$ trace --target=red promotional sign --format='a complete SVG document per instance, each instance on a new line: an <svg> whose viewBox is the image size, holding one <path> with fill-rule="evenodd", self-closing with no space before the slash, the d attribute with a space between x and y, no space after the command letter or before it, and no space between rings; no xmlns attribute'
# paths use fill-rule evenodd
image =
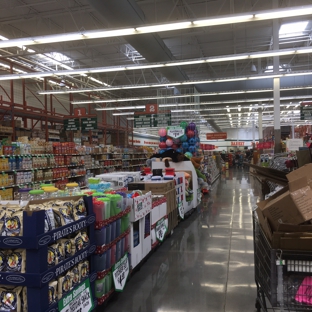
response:
<svg viewBox="0 0 312 312"><path fill-rule="evenodd" d="M86 108L82 107L80 108L74 108L74 116L77 117L81 117L86 116Z"/></svg>
<svg viewBox="0 0 312 312"><path fill-rule="evenodd" d="M146 104L145 107L145 112L149 114L157 114L158 112L158 105L156 104Z"/></svg>
<svg viewBox="0 0 312 312"><path fill-rule="evenodd" d="M244 143L246 142L239 142L235 141L237 142L231 142L231 146L244 146Z"/></svg>
<svg viewBox="0 0 312 312"><path fill-rule="evenodd" d="M209 140L227 139L227 133L225 132L217 132L215 133L206 133L206 139Z"/></svg>

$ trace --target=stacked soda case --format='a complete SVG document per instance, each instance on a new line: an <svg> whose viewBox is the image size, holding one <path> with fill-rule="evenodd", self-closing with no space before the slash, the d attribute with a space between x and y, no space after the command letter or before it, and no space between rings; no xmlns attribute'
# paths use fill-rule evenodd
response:
<svg viewBox="0 0 312 312"><path fill-rule="evenodd" d="M126 206L126 194L119 193L121 194L106 194L103 196L94 199L94 208L96 219L95 241L97 246L94 258L94 266L97 273L97 279L95 283L95 295L100 306L110 295L114 291L112 271L113 265L121 259L126 254L129 249L130 241L129 243L130 233L129 226L130 208Z"/></svg>
<svg viewBox="0 0 312 312"><path fill-rule="evenodd" d="M97 275L92 273L94 265L92 256L96 247L94 243L94 218L92 197L82 196L58 198L52 201L48 200L32 201L24 208L8 203L0 202L0 217L2 226L0 230L1 239L0 244L0 268L1 272L0 295L0 311L33 312L48 312L57 311L60 303L66 303L65 298L71 296L71 292L77 290L82 285L90 285L90 292L89 304L94 306L94 283Z"/></svg>

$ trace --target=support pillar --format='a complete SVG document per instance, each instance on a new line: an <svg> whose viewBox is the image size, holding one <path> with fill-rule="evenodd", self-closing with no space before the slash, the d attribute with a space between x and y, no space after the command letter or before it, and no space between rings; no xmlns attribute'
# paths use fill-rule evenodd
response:
<svg viewBox="0 0 312 312"><path fill-rule="evenodd" d="M263 135L262 120L263 115L262 110L263 109L259 109L258 114L258 121L259 137L259 142L262 142L263 140Z"/></svg>
<svg viewBox="0 0 312 312"><path fill-rule="evenodd" d="M273 78L273 87L274 109L274 143L275 141L274 153L281 153L281 137L280 114L280 78ZM273 23L273 50L279 50L279 20L274 18ZM273 74L279 74L279 56L273 56ZM278 0L273 0L273 9L278 9Z"/></svg>

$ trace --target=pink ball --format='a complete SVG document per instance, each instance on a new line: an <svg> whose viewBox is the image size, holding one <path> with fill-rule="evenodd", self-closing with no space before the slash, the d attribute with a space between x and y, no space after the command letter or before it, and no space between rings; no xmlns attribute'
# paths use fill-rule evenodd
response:
<svg viewBox="0 0 312 312"><path fill-rule="evenodd" d="M167 147L166 143L164 142L160 142L159 144L159 148L163 149Z"/></svg>
<svg viewBox="0 0 312 312"><path fill-rule="evenodd" d="M160 128L158 132L159 136L163 137L166 136L167 132L168 131L164 128L161 128L161 130Z"/></svg>
<svg viewBox="0 0 312 312"><path fill-rule="evenodd" d="M167 139L166 141L166 145L169 147L171 147L173 144L173 140L171 139Z"/></svg>
<svg viewBox="0 0 312 312"><path fill-rule="evenodd" d="M189 138L193 138L195 134L194 135L194 131L190 130L187 132L187 137Z"/></svg>

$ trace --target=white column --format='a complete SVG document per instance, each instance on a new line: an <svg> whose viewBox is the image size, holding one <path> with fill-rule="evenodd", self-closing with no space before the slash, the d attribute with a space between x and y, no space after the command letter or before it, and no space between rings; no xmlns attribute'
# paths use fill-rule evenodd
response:
<svg viewBox="0 0 312 312"><path fill-rule="evenodd" d="M259 109L258 112L258 121L259 137L259 141L262 141L263 139L263 135L262 120L263 115L262 110L263 109Z"/></svg>

